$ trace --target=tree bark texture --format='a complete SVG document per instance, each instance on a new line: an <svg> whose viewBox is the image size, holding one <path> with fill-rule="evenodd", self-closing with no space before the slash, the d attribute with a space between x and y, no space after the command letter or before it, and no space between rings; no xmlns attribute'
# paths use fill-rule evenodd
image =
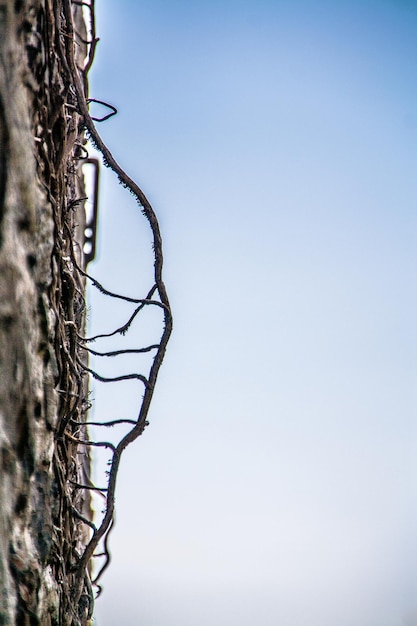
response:
<svg viewBox="0 0 417 626"><path fill-rule="evenodd" d="M89 483L89 453L76 442L84 438L82 422L87 402L87 383L82 366L84 357L77 345L77 334L83 334L84 284L75 264L83 265L83 241L84 207L81 199L84 194L81 169L85 140L67 58L69 31L62 0L0 0L0 625L15 626L87 624L92 612L92 597L88 571L80 577L77 564L89 536L89 499L79 485ZM76 29L76 58L85 87L86 35L80 2L71 7Z"/></svg>

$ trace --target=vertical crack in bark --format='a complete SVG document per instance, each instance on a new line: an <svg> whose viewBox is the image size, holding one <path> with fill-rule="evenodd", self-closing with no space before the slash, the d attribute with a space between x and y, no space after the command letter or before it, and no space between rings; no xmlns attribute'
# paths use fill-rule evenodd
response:
<svg viewBox="0 0 417 626"><path fill-rule="evenodd" d="M2 99L0 97L0 249L2 245L2 225L4 213L4 204L6 188L6 157L8 150L8 138L6 122L4 112L4 107Z"/></svg>

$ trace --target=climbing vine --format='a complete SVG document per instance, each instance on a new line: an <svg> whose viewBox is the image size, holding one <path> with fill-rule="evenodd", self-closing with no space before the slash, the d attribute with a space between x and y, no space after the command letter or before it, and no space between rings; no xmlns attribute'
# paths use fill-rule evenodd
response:
<svg viewBox="0 0 417 626"><path fill-rule="evenodd" d="M62 82L53 125L50 118L42 120L45 137L48 129L57 128L57 119L66 140L62 153L56 160L56 170L64 157L70 156L69 169L80 182L70 185L61 175L59 187L54 173L46 180L43 174L45 188L54 210L57 246L54 253L62 283L56 281L53 291L53 305L57 321L55 344L58 357L60 406L54 458L55 478L61 497L55 511L55 567L62 584L61 624L86 624L92 617L94 601L94 586L100 592L99 580L110 561L108 535L114 523L117 477L123 453L144 431L159 372L172 329L171 309L162 275L163 263L162 241L157 217L144 193L119 165L97 130L95 122L104 121L117 111L110 104L111 113L98 119L90 115L89 104L98 100L89 97L87 75L93 62L97 43L94 1L62 0L48 4L41 22L46 37L54 42L53 63L58 67ZM151 230L153 253L153 282L142 297L130 297L110 291L88 273L86 265L93 255L85 247L86 240L91 244L91 233L87 238L85 225L81 237L74 222L74 213L86 200L80 169L86 163L92 163L87 150L87 138L101 154L104 164L113 171L118 180L134 197ZM136 380L144 388L136 419L120 419L90 422L89 417L88 382L89 376L105 383L115 383L126 380ZM89 337L85 335L85 287L87 283L112 300L120 300L133 305L133 311L125 323L109 332ZM101 338L127 334L135 319L148 309L158 311L161 327L159 339L149 345L103 352L92 348L92 344ZM148 371L111 377L104 376L90 366L88 356L117 359L120 355L145 353L152 356ZM97 486L92 482L88 466L89 450L105 448L110 454L106 485ZM125 427L125 432L116 443L107 439L91 440L89 433L89 424L104 432L115 424ZM90 509L90 493L97 493L103 502L102 516L97 520ZM44 161L50 170L51 152L57 145L56 140L44 155ZM98 571L92 565L95 556L100 556L104 561ZM80 32L80 11L88 27L87 32ZM47 150L47 141L39 140L41 148ZM49 106L49 116L54 113Z"/></svg>
<svg viewBox="0 0 417 626"><path fill-rule="evenodd" d="M121 458L124 450L142 434L147 423L147 418L159 371L164 358L166 348L172 329L172 319L170 305L162 275L163 263L162 240L157 217L150 203L141 189L126 173L120 166L101 137L89 112L89 100L86 94L85 74L91 66L97 41L94 22L94 1L80 3L89 10L91 38L89 42L89 56L82 72L77 67L74 51L74 26L70 0L63 0L63 7L67 28L65 40L68 68L75 91L77 104L83 125L92 143L101 154L105 165L112 170L120 182L134 197L149 225L152 233L154 261L154 283L143 298L134 298L111 292L81 268L73 253L72 261L78 272L103 294L111 298L119 299L133 304L135 309L125 324L111 332L90 338L77 334L77 341L80 348L96 356L115 357L125 354L150 352L154 355L148 374L131 373L111 378L102 376L78 358L78 366L98 380L105 382L117 382L122 380L135 379L142 383L144 391L136 420L113 420L109 422L95 422L95 426L100 426L104 429L112 426L116 423L129 425L129 429L116 445L108 441L92 441L88 439L80 439L78 443L85 446L104 447L110 450L111 456L108 473L108 483L106 487L100 488L90 485L83 486L88 489L95 489L103 495L105 502L103 517L98 525L84 519L91 531L91 536L77 564L75 587L75 599L79 598L82 591L84 578L90 562L102 540L105 557L105 563L91 581L96 585L109 560L109 555L106 537L114 522L116 484ZM163 322L160 339L157 343L139 348L131 348L101 353L92 349L89 344L102 336L125 335L133 321L144 309L150 307L163 311ZM104 116L100 121L104 121L110 116Z"/></svg>

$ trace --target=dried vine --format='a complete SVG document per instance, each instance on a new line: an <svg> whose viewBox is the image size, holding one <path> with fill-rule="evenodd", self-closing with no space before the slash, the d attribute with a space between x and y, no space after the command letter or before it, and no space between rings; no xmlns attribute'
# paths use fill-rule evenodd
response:
<svg viewBox="0 0 417 626"><path fill-rule="evenodd" d="M76 604L82 596L90 562L102 540L104 552L98 554L105 557L105 562L92 582L97 585L100 577L110 560L107 542L108 536L114 522L116 481L121 458L123 451L142 434L147 422L147 418L158 375L172 329L172 319L169 301L162 277L163 259L161 235L157 218L151 205L142 190L121 168L101 138L90 115L88 105L93 99L87 99L86 80L86 73L91 66L97 40L95 35L94 16L94 0L89 3L75 3L70 0L63 0L63 9L66 27L65 38L65 55L70 82L74 86L77 106L83 125L95 147L101 152L104 162L117 176L120 183L132 193L149 223L153 238L154 266L154 283L145 298L135 299L108 291L97 281L83 270L77 259L73 247L71 251L71 260L79 275L91 281L93 286L109 297L120 299L137 305L133 313L125 324L111 333L88 338L82 336L73 326L74 337L79 349L98 356L108 357L131 353L155 352L148 375L133 373L110 378L102 376L86 365L79 355L73 365L75 371L83 370L102 382L115 382L123 380L136 379L144 384L144 393L136 421L132 420L114 420L110 422L94 422L101 426L108 427L117 424L127 424L131 427L116 445L105 441L91 441L84 437L76 437L65 428L64 435L79 446L105 447L111 450L112 456L108 476L108 485L102 489L90 484L74 484L78 489L99 491L105 500L104 515L98 527L78 512L77 517L91 530L91 536L76 564L74 570L75 577L72 590L73 600ZM101 353L88 347L88 343L98 338L118 334L125 334L136 317L147 307L156 307L163 311L164 321L162 333L158 343L135 349L124 349ZM72 4L80 4L89 10L92 24L89 55L86 64L82 70L78 68L74 52L75 36L72 8ZM67 424L83 428L89 422L83 422L69 412ZM110 115L96 121L107 120Z"/></svg>

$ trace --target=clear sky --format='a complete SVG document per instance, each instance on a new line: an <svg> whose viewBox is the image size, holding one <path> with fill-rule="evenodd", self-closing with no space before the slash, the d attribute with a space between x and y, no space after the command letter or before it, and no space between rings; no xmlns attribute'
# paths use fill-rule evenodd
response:
<svg viewBox="0 0 417 626"><path fill-rule="evenodd" d="M144 436L124 456L119 477L116 526L111 535L112 563L103 578L104 592L97 604L96 623L101 626L417 626L417 287L417 2L404 0L182 0L96 1L99 43L91 77L91 96L116 104L120 114L99 126L105 142L150 199L160 219L165 251L165 278L174 311L174 329ZM130 196L106 170L101 185L98 258L89 270L109 288L141 298L151 284L152 260L148 227ZM135 382L108 386L95 384L93 418L135 417L142 390ZM90 332L108 331L127 317L126 309L91 293ZM143 343L145 330L132 328L130 343ZM125 373L124 364L112 363L99 371ZM150 322L143 327L151 335L155 326Z"/></svg>

